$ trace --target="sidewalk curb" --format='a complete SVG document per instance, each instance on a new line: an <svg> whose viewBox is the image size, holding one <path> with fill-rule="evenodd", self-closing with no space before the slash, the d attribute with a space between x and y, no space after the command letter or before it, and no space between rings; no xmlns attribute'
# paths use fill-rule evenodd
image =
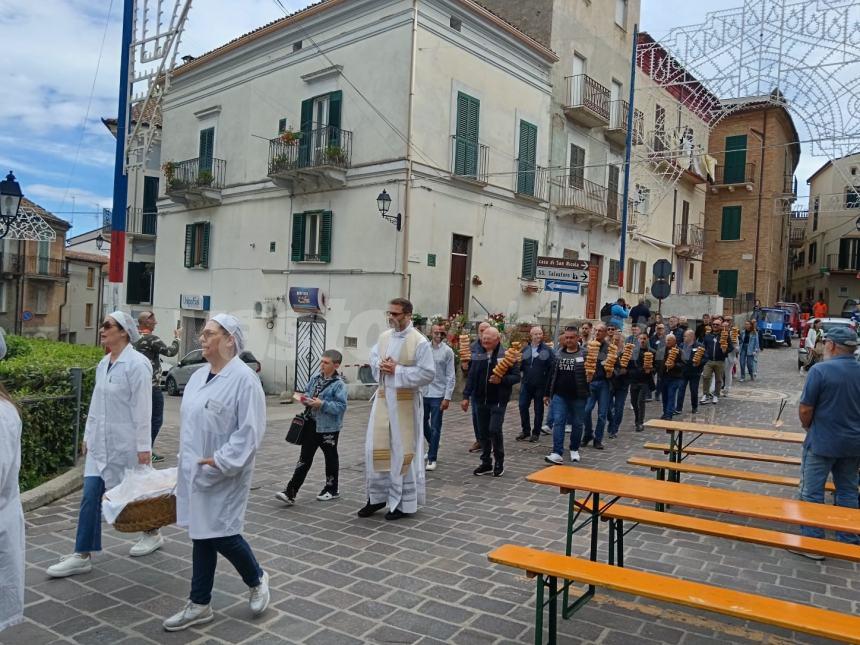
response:
<svg viewBox="0 0 860 645"><path fill-rule="evenodd" d="M83 462L79 466L75 467L55 478L21 494L21 503L25 513L39 508L78 490L82 488L83 482Z"/></svg>

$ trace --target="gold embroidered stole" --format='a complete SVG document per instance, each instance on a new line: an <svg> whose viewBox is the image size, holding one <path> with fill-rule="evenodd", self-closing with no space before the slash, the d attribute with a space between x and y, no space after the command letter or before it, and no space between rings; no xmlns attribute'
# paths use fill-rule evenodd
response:
<svg viewBox="0 0 860 645"><path fill-rule="evenodd" d="M410 388L400 388L396 390L396 401L389 401L382 381L377 391L377 400L373 425L373 469L377 472L390 472L392 456L391 445L391 433L389 405L395 405L397 410L398 429L403 453L403 463L400 471L402 476L407 473L414 458L415 436L413 400L417 392ZM399 367L415 366L417 346L423 337L413 328L404 339L397 362ZM378 354L381 360L387 358L388 348L392 333L389 329L381 335L378 345Z"/></svg>

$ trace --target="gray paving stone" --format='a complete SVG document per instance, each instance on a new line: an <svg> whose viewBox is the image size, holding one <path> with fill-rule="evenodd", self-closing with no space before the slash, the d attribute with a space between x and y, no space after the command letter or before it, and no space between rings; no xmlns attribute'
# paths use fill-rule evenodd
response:
<svg viewBox="0 0 860 645"><path fill-rule="evenodd" d="M123 639L125 635L123 632L109 625L104 624L75 636L74 641L83 645L112 645Z"/></svg>
<svg viewBox="0 0 860 645"><path fill-rule="evenodd" d="M421 639L420 635L408 632L389 625L382 625L365 636L368 643L380 643L389 644L414 643Z"/></svg>

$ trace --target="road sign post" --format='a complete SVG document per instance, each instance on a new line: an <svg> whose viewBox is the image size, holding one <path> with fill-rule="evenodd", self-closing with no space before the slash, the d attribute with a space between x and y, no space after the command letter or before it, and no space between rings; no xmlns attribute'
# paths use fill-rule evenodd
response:
<svg viewBox="0 0 860 645"><path fill-rule="evenodd" d="M552 341L556 341L560 332L560 322L563 296L565 293L572 294L581 294L581 285L589 283L589 263L581 260L573 260L543 256L539 256L537 260L535 278L544 280L545 291L558 292L556 315Z"/></svg>

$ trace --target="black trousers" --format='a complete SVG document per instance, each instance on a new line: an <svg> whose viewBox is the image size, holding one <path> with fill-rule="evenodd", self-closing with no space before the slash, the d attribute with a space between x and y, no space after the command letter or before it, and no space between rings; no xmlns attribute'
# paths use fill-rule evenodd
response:
<svg viewBox="0 0 860 645"><path fill-rule="evenodd" d="M492 465L491 452L497 468L501 468L504 463L504 447L502 429L507 403L491 403L487 404L477 404L475 408L478 430L478 436L481 447L481 465Z"/></svg>
<svg viewBox="0 0 860 645"><path fill-rule="evenodd" d="M339 432L329 433L321 433L315 432L302 444L298 462L292 477L287 486L287 496L294 499L304 482L313 462L317 449L323 452L325 463L326 482L323 490L334 494L338 492L339 459L337 449Z"/></svg>

